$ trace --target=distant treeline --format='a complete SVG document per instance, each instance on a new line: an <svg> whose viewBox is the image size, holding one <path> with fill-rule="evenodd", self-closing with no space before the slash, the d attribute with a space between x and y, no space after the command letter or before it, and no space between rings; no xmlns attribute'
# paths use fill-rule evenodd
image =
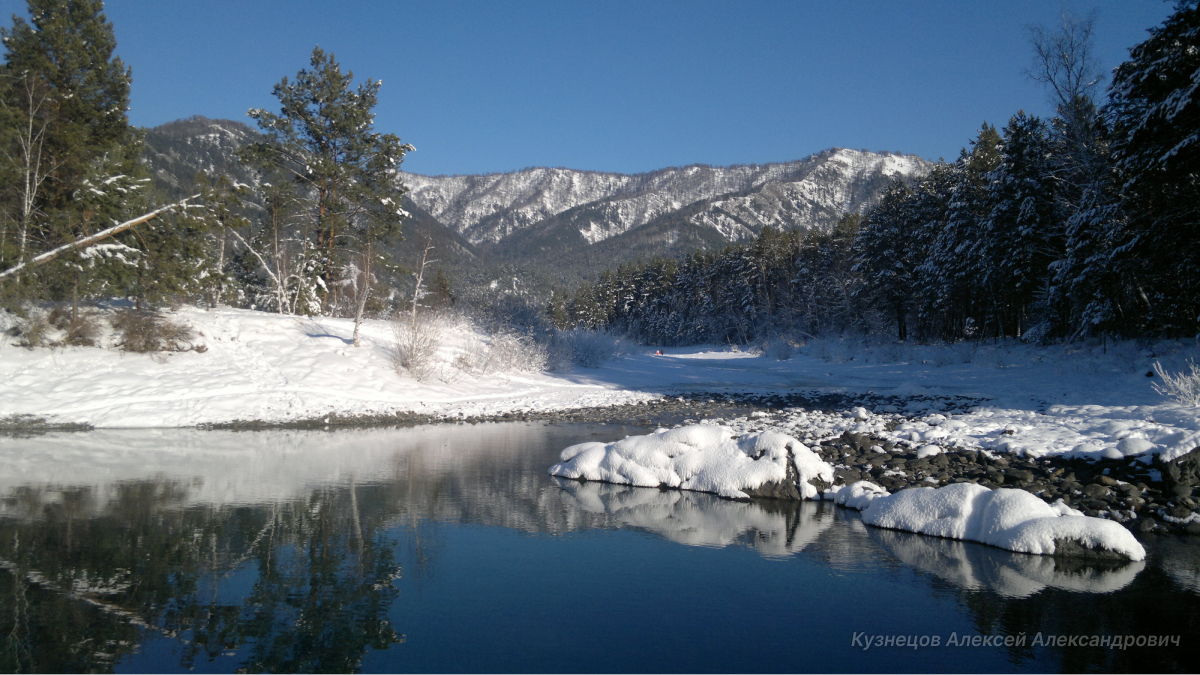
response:
<svg viewBox="0 0 1200 675"><path fill-rule="evenodd" d="M878 204L863 215L847 214L831 233L765 230L755 242L677 259L659 257L605 272L598 281L553 296L548 310L556 324L612 329L652 343L744 342L780 333L890 332L900 339L948 340L1009 337L1043 341L1106 334L1122 336L1190 336L1200 333L1200 94L1194 75L1200 71L1200 15L1196 0L1187 0L1114 70L1106 101L1098 107L1090 93L1098 80L1087 54L1092 23L1067 20L1059 33L1033 32L1039 67L1032 75L1047 85L1057 101L1057 116L1046 121L1019 111L1001 132L986 123L955 163L940 163L917 183L893 183Z"/></svg>

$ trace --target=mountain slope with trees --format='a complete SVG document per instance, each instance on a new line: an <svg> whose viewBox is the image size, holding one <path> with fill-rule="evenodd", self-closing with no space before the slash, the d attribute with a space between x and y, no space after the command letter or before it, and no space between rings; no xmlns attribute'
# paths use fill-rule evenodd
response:
<svg viewBox="0 0 1200 675"><path fill-rule="evenodd" d="M1195 74L1200 72L1200 11L1196 0L1186 0L1115 70L1107 101L1100 105L1093 99L1098 71L1090 54L1091 19L1066 19L1059 31L1033 30L1031 37L1037 59L1033 77L1048 86L1058 114L1046 121L1019 111L1001 131L986 123L955 163L940 163L916 182L894 182L862 217L849 212L832 232L763 231L754 241L678 260L661 256L607 270L596 283L555 295L550 311L560 326L576 325L617 330L650 342L673 344L712 341L791 340L823 332L890 332L900 339L955 341L1006 338L1045 341L1093 336L1176 337L1200 335L1199 249L1200 91Z"/></svg>

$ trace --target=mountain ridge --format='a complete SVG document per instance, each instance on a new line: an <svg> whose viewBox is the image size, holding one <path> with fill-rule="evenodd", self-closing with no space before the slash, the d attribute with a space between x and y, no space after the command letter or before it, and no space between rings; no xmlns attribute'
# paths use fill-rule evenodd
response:
<svg viewBox="0 0 1200 675"><path fill-rule="evenodd" d="M449 246L447 266L461 268L464 276L488 274L493 266L515 266L567 282L594 277L601 270L646 255L680 255L751 239L766 227L827 231L848 211L861 212L876 203L890 180L913 180L928 171L934 164L911 154L831 148L797 160L723 166L692 164L631 174L559 167L530 167L508 172L432 176L402 171L397 176L406 187L405 206L416 215L405 236L435 239ZM197 173L223 173L250 185L258 183L252 171L236 162L235 149L263 137L243 122L194 116L145 130L144 161L159 186L173 194L189 190ZM400 248L417 246L411 241Z"/></svg>

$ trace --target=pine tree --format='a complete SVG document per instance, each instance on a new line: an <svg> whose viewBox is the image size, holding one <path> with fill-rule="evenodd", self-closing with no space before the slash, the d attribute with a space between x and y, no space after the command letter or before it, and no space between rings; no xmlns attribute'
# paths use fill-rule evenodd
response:
<svg viewBox="0 0 1200 675"><path fill-rule="evenodd" d="M116 45L112 24L105 17L101 0L29 0L30 22L15 16L11 29L0 30L6 51L3 75L7 83L4 104L12 126L6 124L5 157L18 173L35 179L32 184L23 180L19 190L21 222L19 254L27 258L38 249L47 250L106 226L128 214L130 203L128 188L138 185L126 179L140 177L140 136L128 125L127 113L131 72L114 53ZM37 271L37 278L30 278L24 290L29 294L78 295L87 265L70 255ZM134 234L125 235L121 244L130 245Z"/></svg>
<svg viewBox="0 0 1200 675"><path fill-rule="evenodd" d="M929 254L921 267L922 282L920 311L923 323L937 326L941 338L950 340L979 336L982 325L977 281L983 274L980 264L981 225L989 210L986 191L988 174L1000 164L1003 141L993 126L984 123L969 152L964 149L958 162L948 200L944 226L931 244Z"/></svg>
<svg viewBox="0 0 1200 675"><path fill-rule="evenodd" d="M356 294L368 292L372 271L365 265L350 266L355 253L363 260L372 260L374 254L361 255L374 249L377 255L381 242L395 235L405 214L398 201L405 191L396 174L406 153L415 149L392 134L377 133L373 128L374 112L381 83L369 79L352 89L353 72L343 72L333 56L316 47L310 58L311 69L300 70L294 83L285 78L272 90L281 107L279 114L260 109L249 110L268 140L245 147L240 155L243 160L289 176L311 225L317 254L315 262L323 285L323 311L334 311L338 299L334 284L356 288ZM356 295L356 304L361 307L363 296Z"/></svg>
<svg viewBox="0 0 1200 675"><path fill-rule="evenodd" d="M978 247L979 267L983 272L979 282L986 293L990 323L998 336L1021 337L1029 327L1031 306L1039 296L1044 300L1050 275L1049 264L1062 256L1064 235L1061 229L1063 219L1057 194L1058 181L1054 173L1053 150L1047 127L1040 119L1026 115L1023 111L1012 118L1004 131L1003 150L1000 163L988 176L986 200L991 210L981 224L981 241Z"/></svg>
<svg viewBox="0 0 1200 675"><path fill-rule="evenodd" d="M917 284L917 270L924 257L924 247L916 235L919 223L913 216L911 208L915 199L913 189L898 180L888 187L877 205L868 212L855 243L855 270L863 274L865 286L860 293L893 317L897 327L897 339L904 342L908 337L908 319L913 303L913 290Z"/></svg>
<svg viewBox="0 0 1200 675"><path fill-rule="evenodd" d="M1196 0L1182 0L1162 26L1150 30L1151 37L1131 50L1129 60L1114 71L1109 109L1114 118L1113 160L1120 176L1127 221L1116 221L1108 235L1114 243L1111 261L1124 274L1128 301L1137 307L1136 319L1125 321L1120 330L1129 333L1158 333L1191 335L1200 330L1200 194L1200 67L1200 9Z"/></svg>

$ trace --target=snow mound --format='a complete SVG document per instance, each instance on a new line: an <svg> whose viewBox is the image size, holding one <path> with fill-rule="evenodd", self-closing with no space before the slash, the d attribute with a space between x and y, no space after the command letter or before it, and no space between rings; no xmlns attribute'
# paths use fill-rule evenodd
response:
<svg viewBox="0 0 1200 675"><path fill-rule="evenodd" d="M1145 550L1127 529L1115 522L1099 518L1071 515L1023 490L1009 489L992 490L970 483L960 483L938 488L912 488L890 495L873 485L860 482L835 492L834 500L852 508L862 508L863 522L871 525L953 539L974 541L1017 552L1045 555L1073 555L1121 558L1136 561L1145 559Z"/></svg>
<svg viewBox="0 0 1200 675"><path fill-rule="evenodd" d="M825 493L825 499L831 499L837 504L860 511L866 508L876 498L891 494L882 488L868 481L859 481L850 485L834 487Z"/></svg>
<svg viewBox="0 0 1200 675"><path fill-rule="evenodd" d="M612 443L587 442L568 447L559 455L562 461L548 469L551 475L563 478L647 487L666 487L714 493L726 498L745 499L771 485L784 486L795 485L801 498L810 499L818 498L818 488L809 482L815 478L832 485L833 468L795 438L776 432L763 432L736 437L732 429L722 426L703 424L667 430L661 429L650 435L634 436Z"/></svg>

